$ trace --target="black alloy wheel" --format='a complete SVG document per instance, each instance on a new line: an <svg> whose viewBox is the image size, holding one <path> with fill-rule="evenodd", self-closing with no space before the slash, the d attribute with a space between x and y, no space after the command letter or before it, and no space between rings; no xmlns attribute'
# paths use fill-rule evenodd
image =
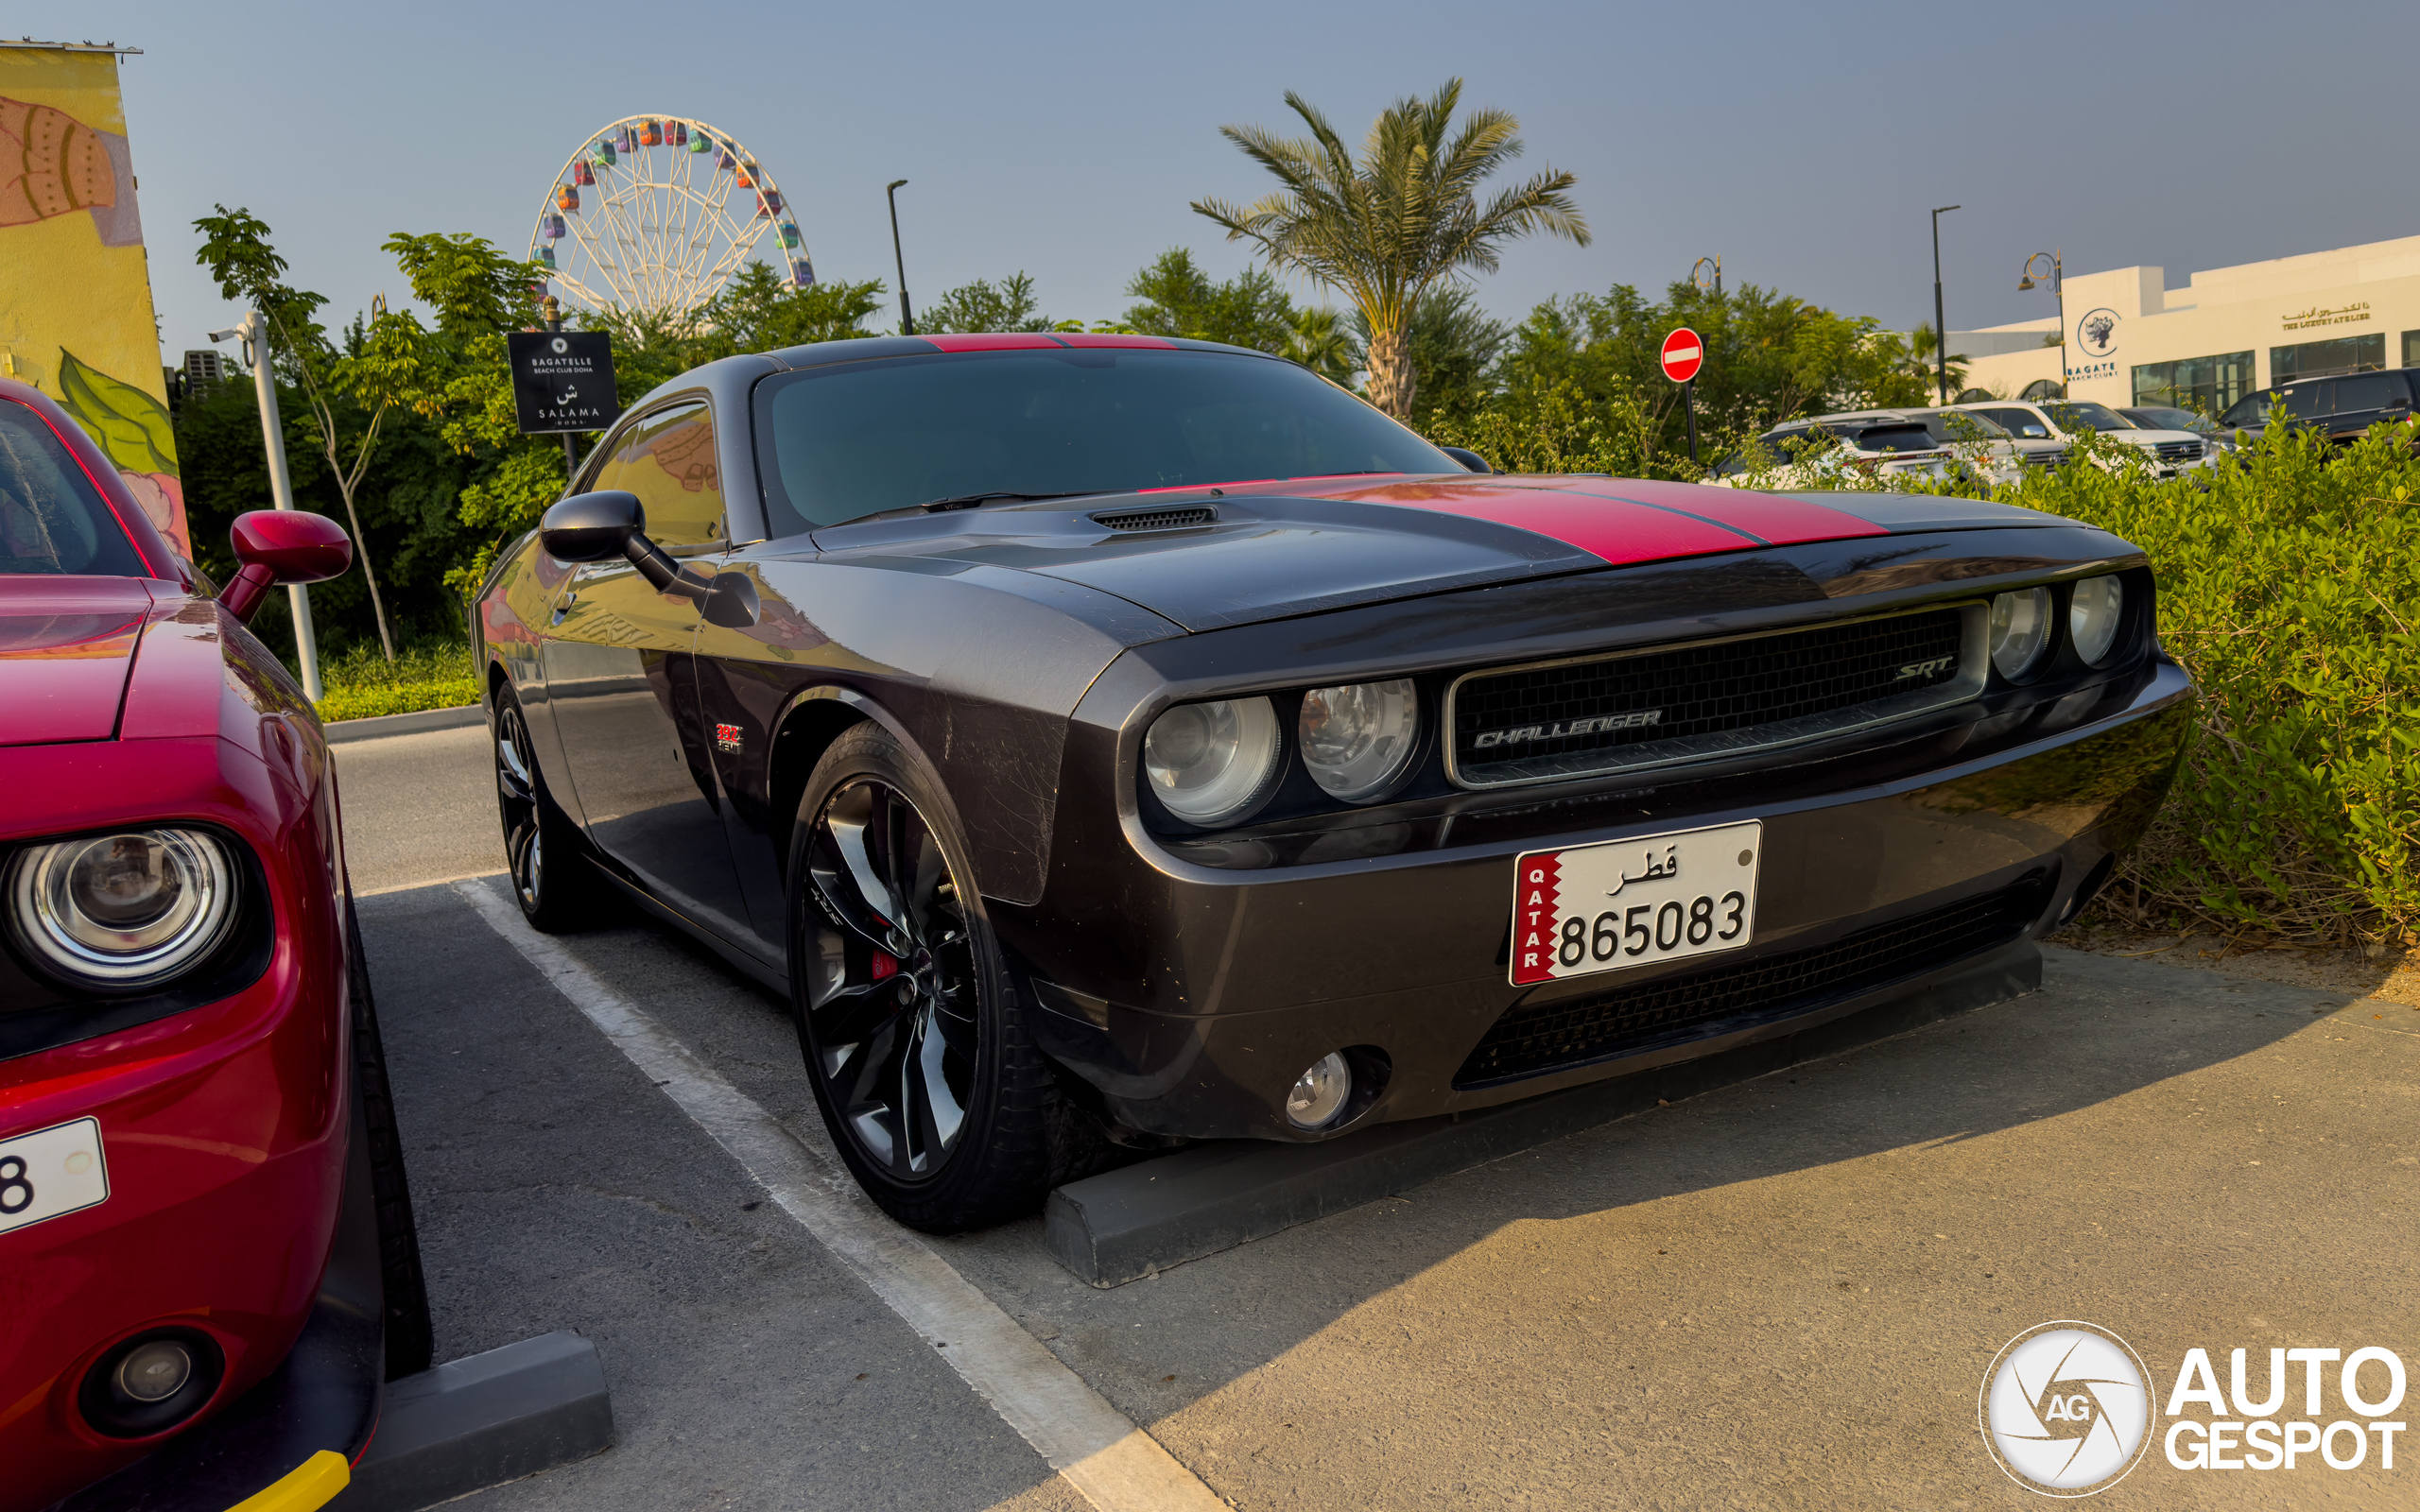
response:
<svg viewBox="0 0 2420 1512"><path fill-rule="evenodd" d="M591 878L577 830L547 795L523 711L510 689L497 692L494 768L508 873L515 899L528 922L543 933L562 933L583 921L577 916L589 898Z"/></svg>
<svg viewBox="0 0 2420 1512"><path fill-rule="evenodd" d="M851 729L828 750L809 779L793 840L792 996L806 1065L833 1140L862 1186L894 1218L928 1231L951 1232L1033 1210L1047 1192L1067 1140L1070 1112L1030 1037L970 879L964 849L937 785L887 731L871 723Z"/></svg>

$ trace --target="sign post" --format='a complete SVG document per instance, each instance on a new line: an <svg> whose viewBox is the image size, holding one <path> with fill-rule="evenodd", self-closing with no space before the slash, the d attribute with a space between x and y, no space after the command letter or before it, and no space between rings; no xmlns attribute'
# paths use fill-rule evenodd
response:
<svg viewBox="0 0 2420 1512"><path fill-rule="evenodd" d="M579 462L573 437L578 432L604 430L620 416L609 333L562 330L551 296L546 302L548 330L508 333L508 352L519 430L524 434L561 434L565 450L567 487Z"/></svg>
<svg viewBox="0 0 2420 1512"><path fill-rule="evenodd" d="M1663 342L1660 353L1661 368L1668 379L1682 386L1686 420L1690 461L1694 464L1698 461L1698 445L1694 411L1694 379L1703 363L1703 345L1697 333L1685 326L1669 333Z"/></svg>

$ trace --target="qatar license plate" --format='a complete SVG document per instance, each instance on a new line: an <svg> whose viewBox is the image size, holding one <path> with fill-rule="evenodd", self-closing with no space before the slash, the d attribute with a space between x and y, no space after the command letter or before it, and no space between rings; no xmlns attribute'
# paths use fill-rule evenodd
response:
<svg viewBox="0 0 2420 1512"><path fill-rule="evenodd" d="M110 1194L98 1122L88 1117L0 1142L0 1233L101 1204Z"/></svg>
<svg viewBox="0 0 2420 1512"><path fill-rule="evenodd" d="M1739 948L1753 939L1762 822L1754 821L1521 855L1518 859L1510 981L1521 985L1615 971Z"/></svg>

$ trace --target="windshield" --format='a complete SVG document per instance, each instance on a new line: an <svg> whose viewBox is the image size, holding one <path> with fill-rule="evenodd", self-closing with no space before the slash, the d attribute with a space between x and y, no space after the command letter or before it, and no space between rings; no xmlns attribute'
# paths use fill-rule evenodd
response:
<svg viewBox="0 0 2420 1512"><path fill-rule="evenodd" d="M1105 492L1366 472L1460 473L1462 467L1369 404L1293 364L1239 354L1147 350L1055 349L949 354L836 365L769 380L757 390L757 442L776 536L942 500L995 492L1038 496Z"/></svg>
<svg viewBox="0 0 2420 1512"><path fill-rule="evenodd" d="M1987 411L1976 411L2002 426L2013 436L2019 438L2045 439L2049 438L2049 431L2039 417L2028 410L2013 407Z"/></svg>
<svg viewBox="0 0 2420 1512"><path fill-rule="evenodd" d="M2109 407L2093 402L2061 402L2045 406L2062 427L2070 431L2087 429L2103 432L2126 431L2136 429L2134 424Z"/></svg>
<svg viewBox="0 0 2420 1512"><path fill-rule="evenodd" d="M1993 420L1978 412L1935 410L1915 413L1910 418L1913 421L1924 425L1940 443L1991 441L2009 438L2009 432Z"/></svg>
<svg viewBox="0 0 2420 1512"><path fill-rule="evenodd" d="M2121 412L2146 429L2195 432L2209 429L2209 422L2188 411L2167 407L2135 407Z"/></svg>
<svg viewBox="0 0 2420 1512"><path fill-rule="evenodd" d="M14 401L0 401L0 574L79 575L142 576L147 573L124 531L73 457L38 414Z"/></svg>

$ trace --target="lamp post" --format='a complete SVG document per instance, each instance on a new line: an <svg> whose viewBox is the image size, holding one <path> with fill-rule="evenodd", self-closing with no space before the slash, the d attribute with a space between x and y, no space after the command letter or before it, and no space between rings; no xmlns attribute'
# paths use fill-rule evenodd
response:
<svg viewBox="0 0 2420 1512"><path fill-rule="evenodd" d="M1933 257L1935 267L1935 324L1939 404L1946 405L1950 401L1947 386L1946 364L1946 335L1940 258L1938 218L1940 215L1963 207L1953 205L1935 208L1931 213Z"/></svg>
<svg viewBox="0 0 2420 1512"><path fill-rule="evenodd" d="M566 460L566 492L576 483L579 464L579 456L573 433L566 431L561 437ZM550 293L542 298L541 305L544 330L559 333L562 328L559 299Z"/></svg>
<svg viewBox="0 0 2420 1512"><path fill-rule="evenodd" d="M1722 275L1720 256L1701 257L1692 266L1688 280L1701 290L1709 286L1700 279L1700 269L1710 267L1712 271L1711 291L1717 300L1720 300L1722 289L1721 281Z"/></svg>
<svg viewBox="0 0 2420 1512"><path fill-rule="evenodd" d="M260 311L249 311L235 328L209 334L213 343L240 337L253 370L267 457L273 508L289 511L295 507L269 356L267 321ZM298 663L305 697L317 704L322 695L313 626L304 585L288 584Z"/></svg>
<svg viewBox="0 0 2420 1512"><path fill-rule="evenodd" d="M2037 286L2032 273L2035 263L2046 260L2050 263L2049 278L2052 291L2057 300L2062 376L2060 381L2061 396L2065 398L2069 371L2065 344L2067 332L2064 312L2062 252L2036 252L2026 261L2018 288L2020 292L2031 290Z"/></svg>
<svg viewBox="0 0 2420 1512"><path fill-rule="evenodd" d="M904 271L904 258L901 248L896 211L895 189L907 184L908 180L892 180L887 188L894 244L894 258L898 275L902 335L912 335L914 332Z"/></svg>

